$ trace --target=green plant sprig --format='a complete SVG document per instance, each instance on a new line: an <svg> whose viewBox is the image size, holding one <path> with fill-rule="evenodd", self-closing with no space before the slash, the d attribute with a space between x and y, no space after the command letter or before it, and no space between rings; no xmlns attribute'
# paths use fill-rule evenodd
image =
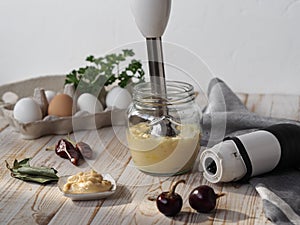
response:
<svg viewBox="0 0 300 225"><path fill-rule="evenodd" d="M86 92L95 93L100 89L98 88L110 85L116 82L120 87L126 87L132 80L134 77L140 81L144 81L144 74L145 74L140 61L132 59L126 67L121 71L119 67L121 62L125 62L129 57L133 57L135 55L133 50L128 49L124 49L121 53L117 54L113 53L97 58L92 55L88 56L86 60L90 65L73 70L68 74L66 75L65 84L72 83L77 88Z"/></svg>

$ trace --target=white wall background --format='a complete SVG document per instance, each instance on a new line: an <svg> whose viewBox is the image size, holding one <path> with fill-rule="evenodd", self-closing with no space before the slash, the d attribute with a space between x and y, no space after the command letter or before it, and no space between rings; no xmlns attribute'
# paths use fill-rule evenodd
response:
<svg viewBox="0 0 300 225"><path fill-rule="evenodd" d="M215 75L225 80L235 91L255 93L275 93L300 94L300 0L174 0L169 24L162 40L190 50L207 63ZM52 74L64 74L82 65L86 56L92 54L100 56L117 47L144 40L136 26L129 5L129 0L0 0L0 84L26 79L31 77ZM178 56L182 63L189 66L189 60Z"/></svg>

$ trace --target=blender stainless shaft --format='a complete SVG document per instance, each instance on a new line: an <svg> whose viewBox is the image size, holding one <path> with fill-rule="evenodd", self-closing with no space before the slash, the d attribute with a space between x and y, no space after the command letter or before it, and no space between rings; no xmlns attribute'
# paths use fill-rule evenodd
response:
<svg viewBox="0 0 300 225"><path fill-rule="evenodd" d="M148 57L149 69L151 85L152 93L156 95L157 96L161 96L162 99L165 99L167 96L166 90L165 75L162 46L161 38L157 38L146 38Z"/></svg>
<svg viewBox="0 0 300 225"><path fill-rule="evenodd" d="M162 118L157 122L152 125L152 129L151 133L155 135L159 135L159 136L163 135L171 137L176 136L178 132L171 121L169 121L173 119L169 115L167 104L167 91L166 86L164 64L163 57L162 44L160 36L159 38L146 38L148 56L149 70L150 75L151 91L158 104L156 112L157 112L157 117Z"/></svg>

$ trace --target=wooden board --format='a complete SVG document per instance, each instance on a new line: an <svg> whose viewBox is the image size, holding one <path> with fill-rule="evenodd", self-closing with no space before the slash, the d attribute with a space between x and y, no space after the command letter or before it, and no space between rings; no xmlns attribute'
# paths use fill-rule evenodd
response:
<svg viewBox="0 0 300 225"><path fill-rule="evenodd" d="M60 135L43 137L35 140L23 140L4 120L0 118L0 185L2 190L0 194L0 224L258 224L271 224L265 217L261 200L253 187L249 184L239 185L231 183L223 184L211 184L206 181L199 172L196 163L194 169L191 173L174 177L155 177L147 175L137 170L133 165L125 141L125 134L124 127L104 128L94 131L81 131L71 135L77 141L86 141L96 153L95 159L87 161L79 167L75 167L67 160L60 158L52 151L46 151L46 146L53 146L60 138L65 137ZM12 163L14 159L22 159L26 157L32 157L32 165L53 167L59 171L59 175L66 175L93 168L100 172L109 173L115 178L118 184L116 194L104 200L88 201L72 201L62 195L55 184L41 185L25 182L12 178L5 166L5 161ZM265 95L257 95L239 94L240 98L249 109L263 115L293 119L299 119L299 96ZM178 185L177 191L183 197L184 201L182 212L174 218L168 218L159 213L154 202L149 200L163 191L167 190L172 182L179 179L185 179L187 183ZM191 209L188 203L188 196L191 190L201 184L208 184L218 191L226 193L224 197L219 199L215 210L207 214L198 213Z"/></svg>

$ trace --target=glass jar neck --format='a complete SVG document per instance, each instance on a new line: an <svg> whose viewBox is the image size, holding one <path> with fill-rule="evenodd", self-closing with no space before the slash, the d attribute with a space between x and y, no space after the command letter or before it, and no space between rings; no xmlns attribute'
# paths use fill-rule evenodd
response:
<svg viewBox="0 0 300 225"><path fill-rule="evenodd" d="M133 102L140 106L151 107L170 106L174 106L184 104L195 100L195 94L193 86L187 83L179 81L166 81L166 90L167 96L162 96L154 91L152 83L148 82L138 84L134 87L133 92Z"/></svg>

